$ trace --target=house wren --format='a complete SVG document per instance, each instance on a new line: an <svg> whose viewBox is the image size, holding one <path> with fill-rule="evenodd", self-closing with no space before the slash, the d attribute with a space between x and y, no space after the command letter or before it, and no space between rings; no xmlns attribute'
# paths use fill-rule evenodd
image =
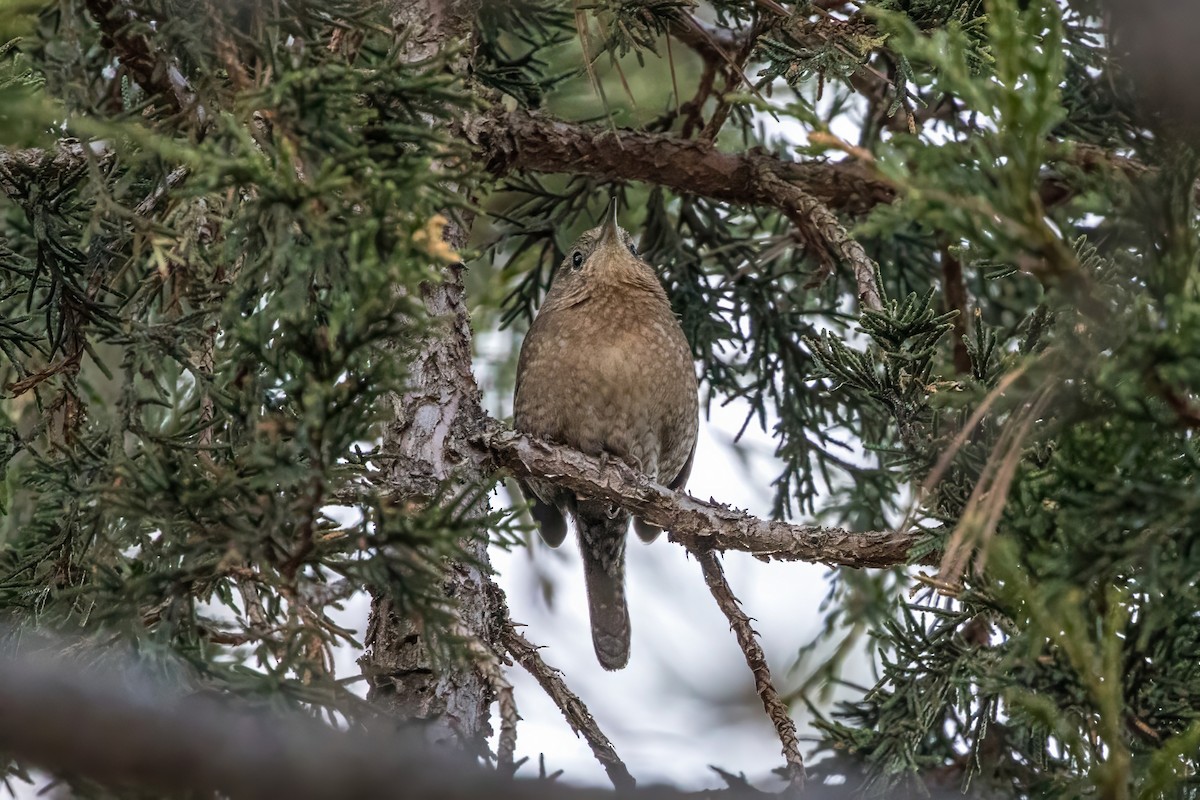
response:
<svg viewBox="0 0 1200 800"><path fill-rule="evenodd" d="M683 487L691 470L698 428L698 386L688 343L654 270L639 257L629 235L617 225L615 199L602 226L586 232L576 241L555 274L551 288L524 341L519 359L514 407L516 429L550 441L568 445L589 455L614 457L675 490ZM566 538L566 515L573 515L583 561L595 652L602 666L611 671L625 666L629 658L630 626L624 591L625 542L631 514L606 501L580 497L541 478L523 484L544 542L556 547ZM634 525L641 540L652 541L661 530L637 518Z"/></svg>

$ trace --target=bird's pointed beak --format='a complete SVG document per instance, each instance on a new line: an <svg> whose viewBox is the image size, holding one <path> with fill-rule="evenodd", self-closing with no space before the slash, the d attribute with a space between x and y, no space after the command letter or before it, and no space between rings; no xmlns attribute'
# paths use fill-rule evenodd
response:
<svg viewBox="0 0 1200 800"><path fill-rule="evenodd" d="M610 202L605 221L599 235L598 246L621 245L620 239L619 230L617 220L617 198L613 197Z"/></svg>

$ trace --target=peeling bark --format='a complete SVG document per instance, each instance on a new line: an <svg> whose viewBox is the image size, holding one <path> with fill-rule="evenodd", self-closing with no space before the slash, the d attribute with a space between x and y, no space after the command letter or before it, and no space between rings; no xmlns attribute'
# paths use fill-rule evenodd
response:
<svg viewBox="0 0 1200 800"><path fill-rule="evenodd" d="M384 429L384 448L390 459L389 484L396 502L422 504L434 496L449 497L484 480L483 460L469 445L483 418L478 387L471 370L471 331L462 276L462 264L446 266L440 282L423 286L420 295L432 326L424 339L404 349L409 369L409 391L395 399L395 420ZM375 592L363 655L358 662L371 683L368 697L397 718L424 722L430 740L478 754L485 754L491 729L488 712L496 691L476 648L476 657L434 663L419 621L398 614L386 594ZM442 587L445 598L458 617L457 634L492 646L497 633L492 628L494 603L502 602L489 590L485 574L488 562L486 536L462 543L467 559L446 564ZM392 22L405 44L402 59L417 62L460 43L470 32L477 2L398 1ZM466 222L448 224L444 238L457 252L466 242ZM488 511L485 495L462 511L481 518ZM467 55L464 49L459 67L466 68Z"/></svg>
<svg viewBox="0 0 1200 800"><path fill-rule="evenodd" d="M479 119L475 135L481 158L491 173L502 175L514 170L589 175L611 180L637 180L730 203L779 207L786 199L774 194L779 184L793 184L832 209L851 214L866 213L877 205L890 203L896 198L895 188L864 166L854 162L788 161L761 151L727 154L708 142L682 139L676 136L606 128L568 123L521 109L509 111L495 110ZM762 180L764 173L775 177L777 184Z"/></svg>

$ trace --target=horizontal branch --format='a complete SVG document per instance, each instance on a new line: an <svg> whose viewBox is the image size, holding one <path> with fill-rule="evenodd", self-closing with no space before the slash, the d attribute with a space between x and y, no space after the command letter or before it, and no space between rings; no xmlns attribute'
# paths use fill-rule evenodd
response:
<svg viewBox="0 0 1200 800"><path fill-rule="evenodd" d="M568 123L520 109L481 115L472 132L487 169L498 176L513 171L553 172L588 175L609 179L641 181L734 204L779 207L782 200L759 177L765 172L797 186L830 208L849 214L862 214L879 204L895 200L895 190L868 168L853 162L793 162L756 150L739 153L724 153L711 143L673 136Z"/></svg>
<svg viewBox="0 0 1200 800"><path fill-rule="evenodd" d="M714 501L705 502L689 495L668 490L615 459L604 463L565 446L549 444L528 435L508 430L495 421L488 421L479 442L489 450L494 463L520 477L543 477L582 495L607 499L653 524L670 531L672 539L694 548L745 552L763 560L795 560L862 568L892 567L909 563L908 552L914 541L911 535L893 531L851 532L840 528L789 524L783 521L765 520ZM936 563L935 557L922 563Z"/></svg>

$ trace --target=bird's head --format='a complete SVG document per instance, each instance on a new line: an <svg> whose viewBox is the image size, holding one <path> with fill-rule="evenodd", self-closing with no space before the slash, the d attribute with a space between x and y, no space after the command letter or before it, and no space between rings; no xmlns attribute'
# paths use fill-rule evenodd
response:
<svg viewBox="0 0 1200 800"><path fill-rule="evenodd" d="M617 202L614 197L610 204L603 224L585 232L574 243L556 272L550 296L570 294L602 286L637 285L661 287L653 269L638 256L637 248L630 234L617 224Z"/></svg>

